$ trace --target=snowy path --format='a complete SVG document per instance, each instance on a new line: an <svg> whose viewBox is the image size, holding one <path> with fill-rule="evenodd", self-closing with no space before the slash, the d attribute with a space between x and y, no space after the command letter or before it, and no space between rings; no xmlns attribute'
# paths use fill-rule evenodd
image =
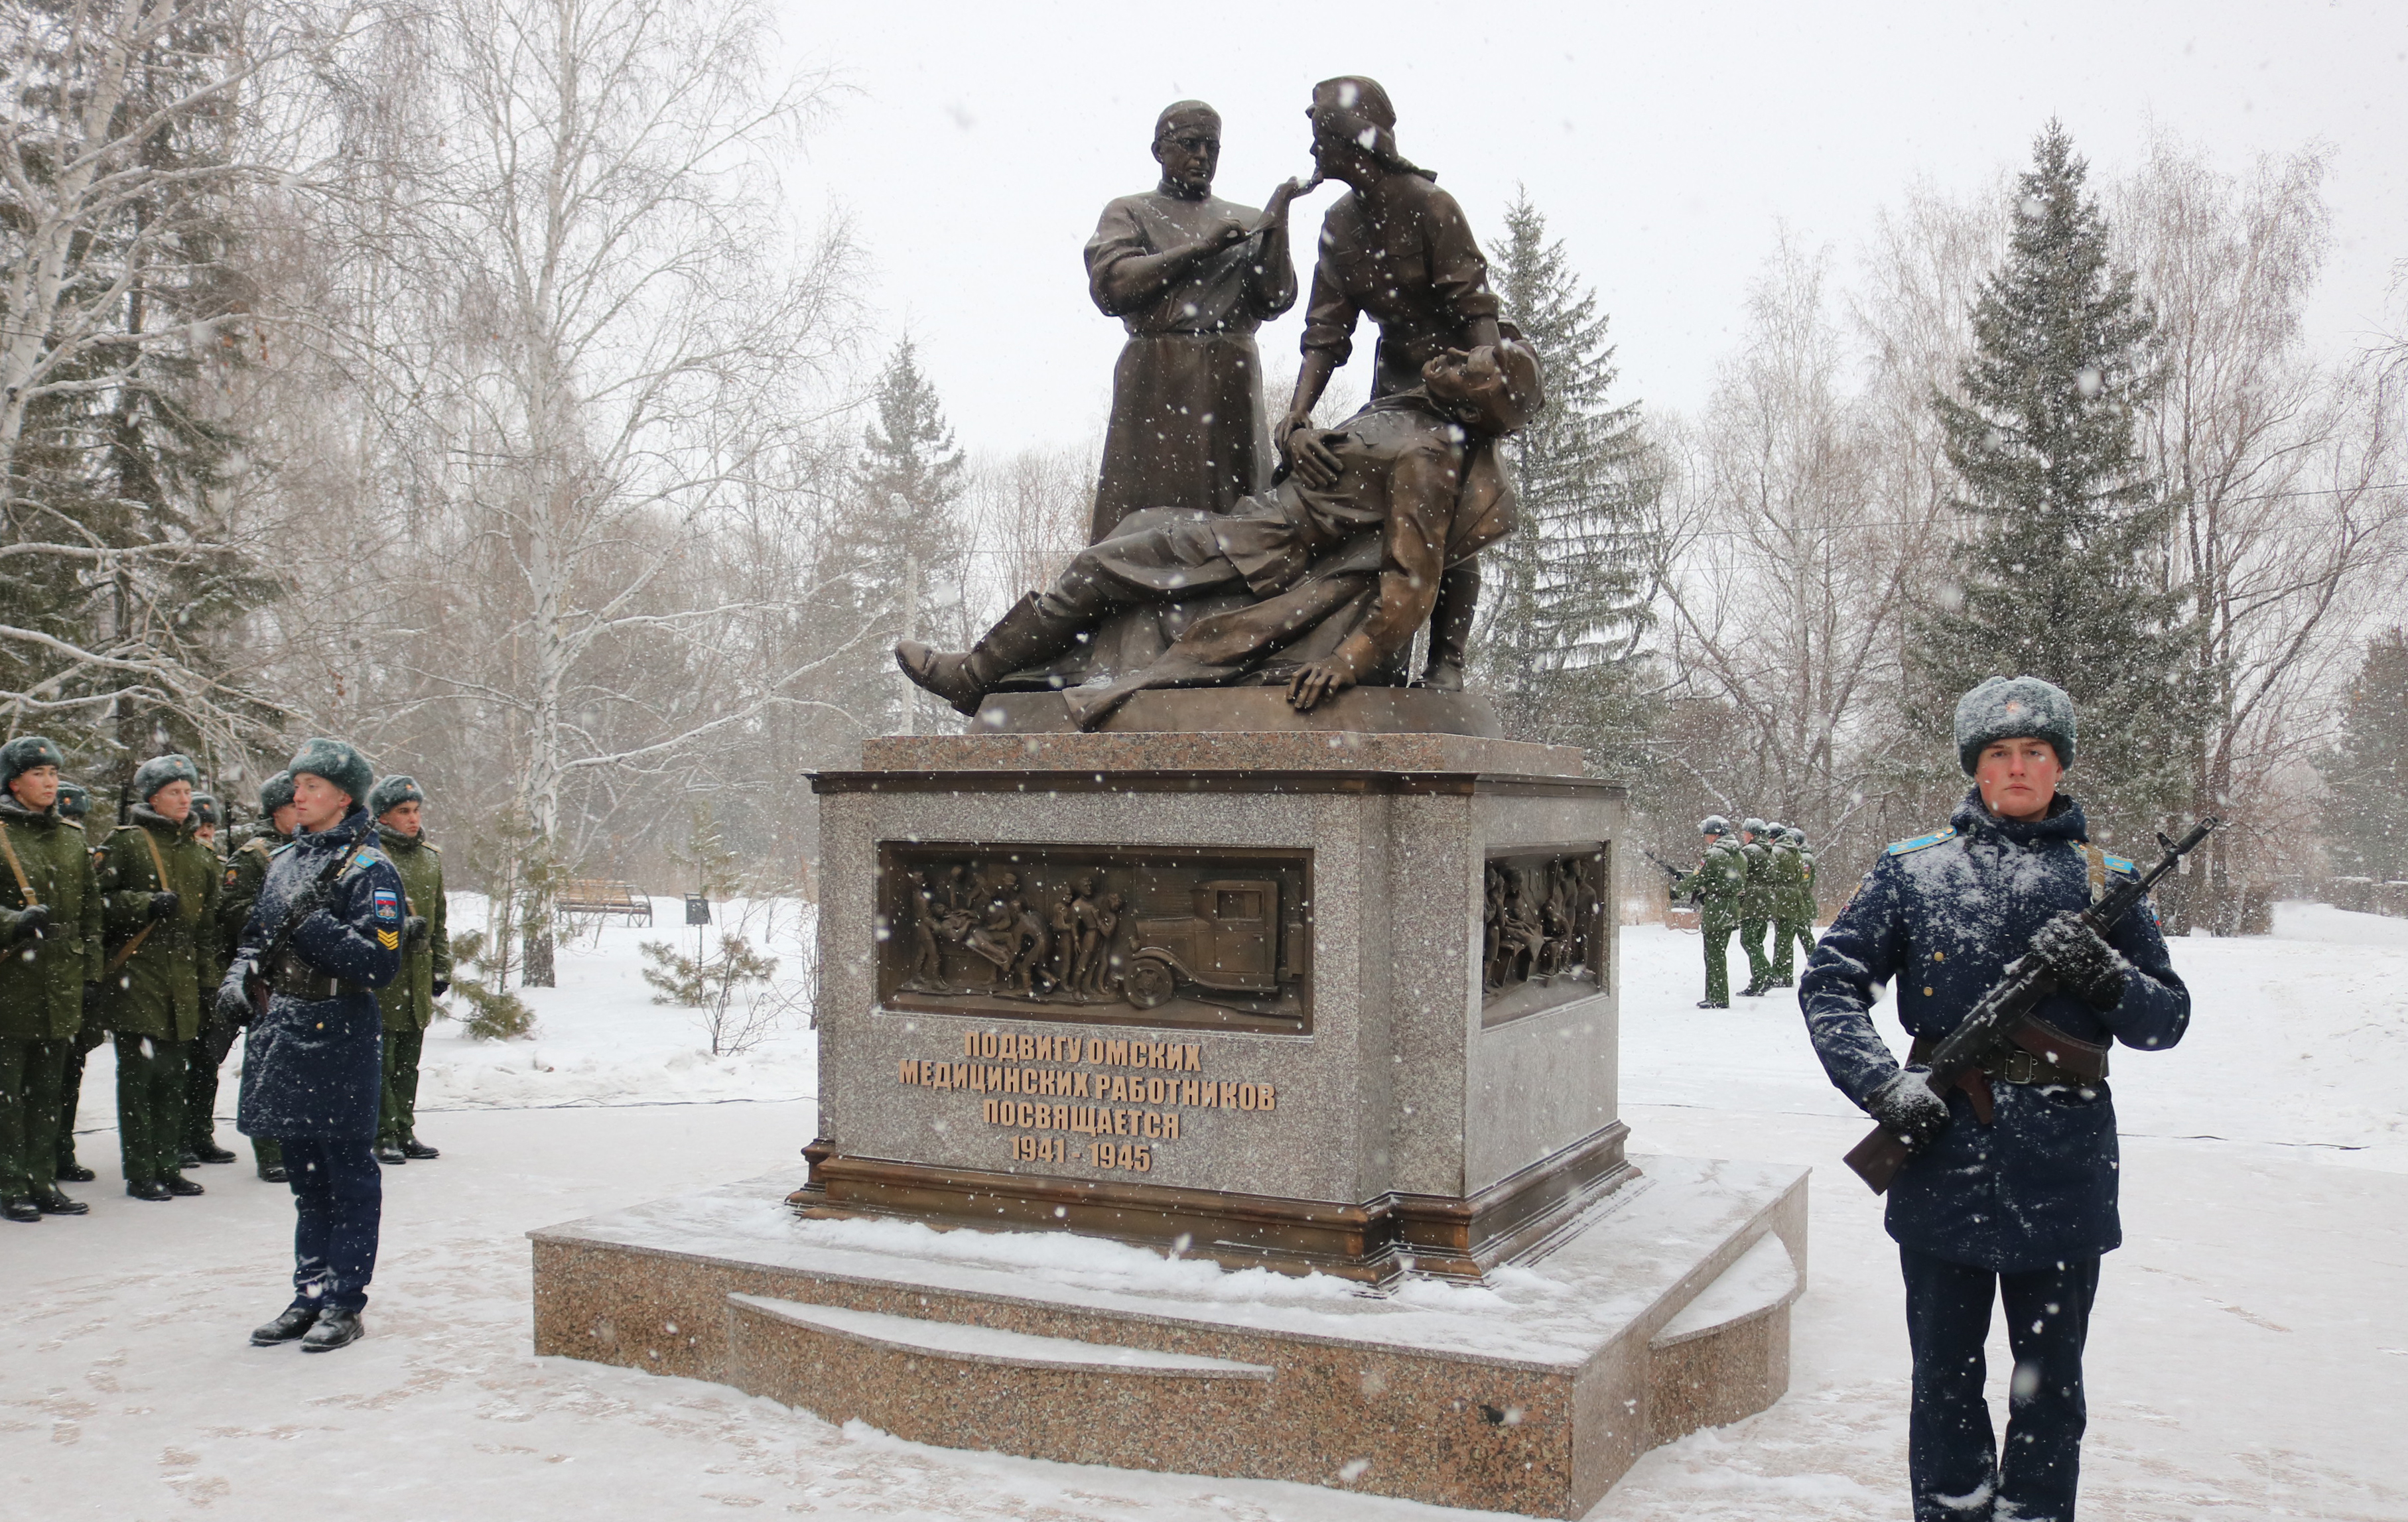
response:
<svg viewBox="0 0 2408 1522"><path fill-rule="evenodd" d="M0 1515L256 1518L683 1517L763 1505L773 1514L908 1518L1398 1519L1468 1515L1289 1486L1109 1472L923 1448L827 1425L723 1388L529 1355L526 1230L638 1200L789 1166L813 1129L808 1035L734 1060L697 1056L686 1016L648 1004L634 971L639 932L613 932L567 959L538 1043L479 1048L438 1035L425 1132L447 1155L388 1174L386 1245L365 1343L324 1358L240 1345L245 1330L280 1305L289 1199L236 1167L206 1169L207 1199L148 1206L94 1183L91 1218L0 1230ZM2408 1405L2408 1144L2399 1097L2408 1074L2408 923L2287 911L2273 940L2180 943L2175 960L2200 991L2200 1017L2182 1049L2122 1065L2128 1246L2109 1259L2094 1343L2085 1514L2119 1519L2408 1518L2408 1470L2397 1417ZM1695 940L1644 928L1628 932L1624 1106L1640 1148L1815 1165L1811 1290L1797 1306L1792 1392L1768 1414L1650 1454L1591 1515L1598 1519L1902 1517L1903 1346L1894 1260L1873 1201L1834 1161L1863 1124L1821 1081L1788 1006L1770 1001L1710 1017L1692 1010ZM98 1053L87 1081L86 1125L108 1123L109 1065ZM113 1134L85 1136L85 1158L106 1173ZM686 1103L616 1108L649 1091Z"/></svg>

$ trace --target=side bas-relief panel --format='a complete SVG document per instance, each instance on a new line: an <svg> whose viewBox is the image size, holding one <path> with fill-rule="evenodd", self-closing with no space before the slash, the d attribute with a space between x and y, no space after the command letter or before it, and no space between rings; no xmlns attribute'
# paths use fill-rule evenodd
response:
<svg viewBox="0 0 2408 1522"><path fill-rule="evenodd" d="M879 846L876 918L880 1003L889 1009L1101 1023L1306 1033L1312 1018L1312 852L1302 850L885 842Z"/></svg>
<svg viewBox="0 0 2408 1522"><path fill-rule="evenodd" d="M1482 1024L1489 1028L1606 990L1610 986L1611 929L1605 918L1612 878L1608 846L1490 854L1484 865L1482 974Z"/></svg>

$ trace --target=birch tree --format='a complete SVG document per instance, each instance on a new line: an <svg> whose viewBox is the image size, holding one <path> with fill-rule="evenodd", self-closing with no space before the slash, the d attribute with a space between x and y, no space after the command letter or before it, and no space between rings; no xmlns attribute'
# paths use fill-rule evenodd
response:
<svg viewBox="0 0 2408 1522"><path fill-rule="evenodd" d="M666 0L440 0L423 12L422 134L373 198L346 206L365 258L388 265L387 297L414 320L335 334L358 367L397 377L375 391L393 405L384 454L406 450L440 523L437 564L478 582L442 607L441 634L419 645L450 659L414 665L425 697L504 731L496 761L510 778L502 834L534 952L541 955L549 887L575 851L567 802L618 774L652 771L755 720L787 685L772 677L745 704L706 707L683 672L747 606L695 574L694 548L765 467L780 418L806 409L805 391L844 352L849 243L840 223L805 235L783 216L777 169L827 99L822 79L767 80L762 62L771 51L764 11L747 4L694 7Z"/></svg>
<svg viewBox="0 0 2408 1522"><path fill-rule="evenodd" d="M2161 138L2114 192L2119 247L2157 312L2167 383L2143 431L2143 443L2177 505L2162 547L2161 577L2198 608L2190 662L2206 711L2189 784L2192 812L2222 814L2230 823L2168 897L2175 919L2229 933L2266 929L2272 879L2295 864L2285 848L2311 823L2311 800L2285 780L2302 746L2325 743L2321 721L2368 616L2398 590L2402 517L2398 383L2372 364L2325 362L2308 348L2303 319L2330 240L2323 149L2264 159L2235 175L2174 141Z"/></svg>

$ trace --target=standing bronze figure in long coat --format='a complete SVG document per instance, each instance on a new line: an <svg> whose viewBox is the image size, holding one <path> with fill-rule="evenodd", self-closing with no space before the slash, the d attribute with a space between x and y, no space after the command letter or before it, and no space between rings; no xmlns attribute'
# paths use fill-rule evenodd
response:
<svg viewBox="0 0 2408 1522"><path fill-rule="evenodd" d="M1156 190L1111 202L1084 252L1092 296L1103 313L1123 319L1129 335L1114 372L1114 396L1093 513L1091 542L1107 537L1129 511L1168 506L1220 512L1269 484L1272 462L1255 330L1292 306L1298 291L1285 228L1288 203L1304 188L1294 180L1281 186L1264 212L1211 194L1220 149L1220 118L1209 105L1188 100L1165 108L1157 121L1153 151L1164 173Z"/></svg>

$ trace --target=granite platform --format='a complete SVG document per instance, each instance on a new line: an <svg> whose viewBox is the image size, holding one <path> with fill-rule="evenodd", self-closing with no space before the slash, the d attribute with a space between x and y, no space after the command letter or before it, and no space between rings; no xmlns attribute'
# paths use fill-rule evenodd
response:
<svg viewBox="0 0 2408 1522"><path fill-rule="evenodd" d="M1798 1168L1645 1156L1633 1177L1541 1245L1474 1285L1408 1275L1380 1288L1326 1274L1245 1270L1064 1231L945 1230L895 1219L803 1219L782 1202L790 1179L769 1177L534 1231L536 1352L725 1383L836 1422L856 1419L909 1440L1079 1463L1307 1483L1454 1505L1558 1517L1582 1515L1647 1447L1764 1409L1786 1388L1789 1310L1806 1273L1806 1174Z"/></svg>

